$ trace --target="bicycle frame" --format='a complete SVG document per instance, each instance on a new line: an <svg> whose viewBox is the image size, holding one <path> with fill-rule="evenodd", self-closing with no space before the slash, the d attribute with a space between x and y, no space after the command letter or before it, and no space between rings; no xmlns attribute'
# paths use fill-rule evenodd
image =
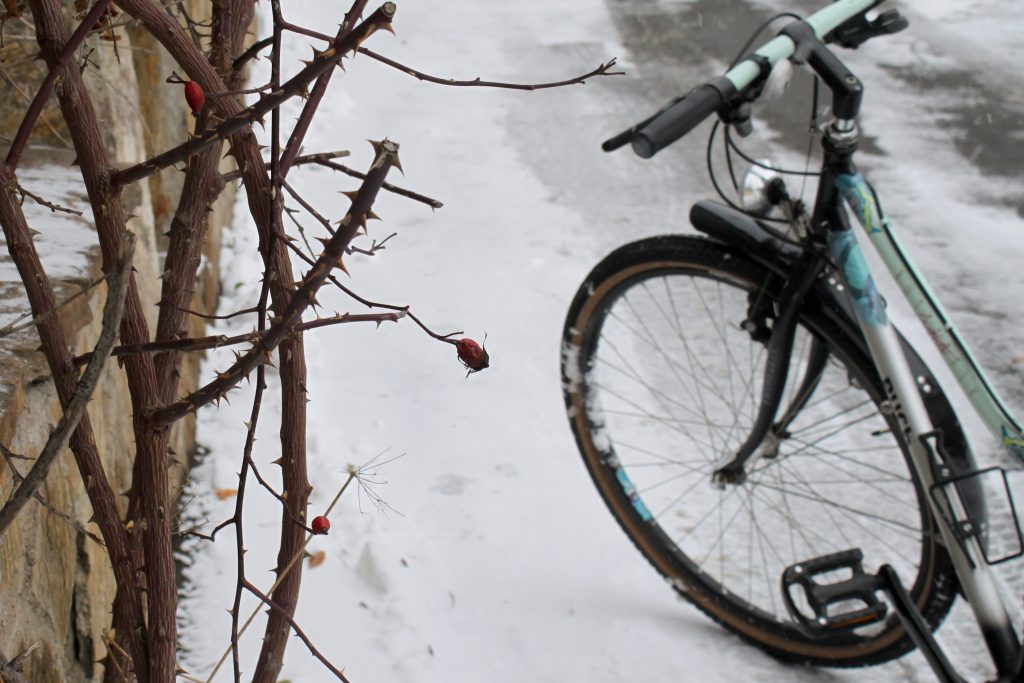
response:
<svg viewBox="0 0 1024 683"><path fill-rule="evenodd" d="M858 136L855 118L860 101L860 83L822 43L820 38L845 22L879 3L874 0L840 0L803 21L795 23L725 75L740 92L765 75L764 67L788 58L808 62L834 93L833 112L854 112L847 118L837 118L829 127L823 140L825 156L809 232L827 243L826 249L842 278L856 318L889 399L889 405L910 448L912 464L925 490L931 492L929 503L963 589L981 629L1001 680L1024 679L1024 657L1016 631L1001 600L983 549L978 520L971 520L952 475L942 467L942 434L934 430L913 373L902 350L899 335L887 317L886 307L849 223L845 205L849 205L982 420L1008 450L1024 461L1024 432L984 374L879 209L874 193L852 164ZM927 629L913 635L942 680L962 681L945 659ZM772 378L766 374L763 407L775 399ZM743 469L742 455L725 467ZM804 280L808 276L797 269L792 280ZM909 631L915 632L913 620L904 615Z"/></svg>
<svg viewBox="0 0 1024 683"><path fill-rule="evenodd" d="M971 380L989 389L982 397L999 408L1000 403L973 361L921 276L917 273L890 226L881 221L877 204L865 181L853 168L852 157L856 144L855 128L842 131L834 124L825 138L826 156L811 226L813 233L826 237L828 249L849 293L858 322L887 393L893 413L910 448L913 465L926 491L942 490L945 495L928 498L937 523L963 589L984 636L1000 677L1016 675L1022 651L1017 635L1001 599L981 544L978 520L972 521L948 472L943 472L936 452L942 448L941 434L934 431L914 376L903 353L896 330L889 319L869 267L851 230L843 202L849 204L879 250L906 297L936 340L946 338L957 343L948 342L944 354L962 385ZM961 366L971 370L957 372Z"/></svg>
<svg viewBox="0 0 1024 683"><path fill-rule="evenodd" d="M1024 461L1024 434L1020 425L990 382L922 276L917 270L888 221L882 218L870 186L859 174L840 176L836 178L837 187L859 221L904 295L977 412L991 432L1009 452Z"/></svg>

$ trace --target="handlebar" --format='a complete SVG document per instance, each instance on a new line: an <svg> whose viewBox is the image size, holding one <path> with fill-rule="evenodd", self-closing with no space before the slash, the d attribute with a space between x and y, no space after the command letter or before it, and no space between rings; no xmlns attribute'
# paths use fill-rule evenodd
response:
<svg viewBox="0 0 1024 683"><path fill-rule="evenodd" d="M765 68L769 70L780 61L794 56L798 46L791 36L780 34L729 70L726 74L693 89L681 97L674 99L652 116L604 142L601 147L608 153L631 141L634 152L642 158L649 158L665 147L681 138L714 113L724 113L736 100L750 97L765 74ZM869 37L893 30L871 32L873 24L863 18L866 12L883 0L838 0L832 4L818 11L804 21L818 40L833 40L837 29L850 26L852 21L867 26L864 33Z"/></svg>
<svg viewBox="0 0 1024 683"><path fill-rule="evenodd" d="M642 158L650 158L658 151L681 138L711 115L723 108L735 93L735 89L730 81L722 76L712 81L698 86L665 108L653 117L631 137L632 150Z"/></svg>

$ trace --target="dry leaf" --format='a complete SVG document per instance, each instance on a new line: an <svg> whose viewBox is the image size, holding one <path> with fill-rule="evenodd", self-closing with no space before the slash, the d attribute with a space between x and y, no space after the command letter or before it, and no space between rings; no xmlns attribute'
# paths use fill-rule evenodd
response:
<svg viewBox="0 0 1024 683"><path fill-rule="evenodd" d="M238 490L234 488L220 488L215 490L215 494L219 500L226 500L235 496L238 492Z"/></svg>
<svg viewBox="0 0 1024 683"><path fill-rule="evenodd" d="M321 550L309 556L308 563L311 568L316 567L320 565L325 561L326 557L325 551Z"/></svg>

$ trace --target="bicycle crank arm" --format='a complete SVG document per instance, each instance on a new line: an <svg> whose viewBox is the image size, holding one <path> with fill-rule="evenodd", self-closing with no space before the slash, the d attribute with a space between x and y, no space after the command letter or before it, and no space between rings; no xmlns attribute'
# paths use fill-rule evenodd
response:
<svg viewBox="0 0 1024 683"><path fill-rule="evenodd" d="M767 354L758 415L745 441L731 458L716 469L712 476L713 482L720 485L742 483L746 478L745 467L769 434L780 405L789 369L790 357L795 336L798 313L805 297L825 266L826 259L816 250L806 250L794 264L793 273L786 285L780 298L783 303L781 312L774 322L767 345Z"/></svg>
<svg viewBox="0 0 1024 683"><path fill-rule="evenodd" d="M887 594L907 632L929 664L940 683L967 683L964 679L957 673L941 648L930 629L894 570L889 564L881 566L876 576L879 581L879 588Z"/></svg>

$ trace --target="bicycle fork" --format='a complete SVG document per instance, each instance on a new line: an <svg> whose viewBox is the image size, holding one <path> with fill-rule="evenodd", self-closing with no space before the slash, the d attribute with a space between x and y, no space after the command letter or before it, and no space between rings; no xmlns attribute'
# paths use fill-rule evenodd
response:
<svg viewBox="0 0 1024 683"><path fill-rule="evenodd" d="M804 299L827 264L825 257L817 249L807 249L794 265L793 272L797 274L788 281L780 297L782 307L774 323L768 340L760 404L757 416L749 434L740 448L713 472L713 481L720 485L741 483L745 478L745 467L755 454L770 451L776 447L781 434L806 402L815 387L827 360L827 352L823 344L815 340L805 377L793 403L786 411L784 418L778 424L772 425L779 409L787 378L799 311ZM750 334L756 334L763 322L756 319L766 317L759 309L771 304L765 300L752 302L744 326Z"/></svg>

